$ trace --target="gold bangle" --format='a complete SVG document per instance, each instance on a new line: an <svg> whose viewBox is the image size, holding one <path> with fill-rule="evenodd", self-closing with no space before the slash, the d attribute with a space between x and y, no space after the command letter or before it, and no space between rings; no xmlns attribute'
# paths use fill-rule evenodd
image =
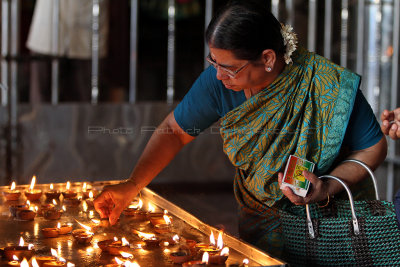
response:
<svg viewBox="0 0 400 267"><path fill-rule="evenodd" d="M327 201L324 205L320 206L322 205L318 205L319 208L323 208L327 206L328 206L328 205L330 201L330 197L328 193L327 194Z"/></svg>

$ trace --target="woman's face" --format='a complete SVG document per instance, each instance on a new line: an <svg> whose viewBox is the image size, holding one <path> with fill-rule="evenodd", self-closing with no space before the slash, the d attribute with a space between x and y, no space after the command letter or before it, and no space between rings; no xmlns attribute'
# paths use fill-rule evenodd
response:
<svg viewBox="0 0 400 267"><path fill-rule="evenodd" d="M259 62L250 62L246 60L237 59L230 50L227 50L210 47L210 54L211 60L215 63L213 64L217 71L217 79L222 81L222 82L226 88L236 91L241 91L245 89L263 89L270 83L268 74L265 69L265 66L261 59ZM232 71L230 76L226 69ZM234 73L237 72L233 78L232 73Z"/></svg>

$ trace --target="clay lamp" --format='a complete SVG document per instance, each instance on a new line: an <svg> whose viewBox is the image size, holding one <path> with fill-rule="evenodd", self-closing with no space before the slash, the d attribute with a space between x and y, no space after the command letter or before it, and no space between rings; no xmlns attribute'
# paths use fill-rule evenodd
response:
<svg viewBox="0 0 400 267"><path fill-rule="evenodd" d="M62 235L69 234L72 230L72 225L68 224L61 225L60 222L58 222L57 227L59 230L59 234Z"/></svg>
<svg viewBox="0 0 400 267"><path fill-rule="evenodd" d="M66 199L72 199L77 197L77 193L76 191L71 189L71 185L69 181L68 181L66 185L66 190L62 192L62 194L65 200Z"/></svg>
<svg viewBox="0 0 400 267"><path fill-rule="evenodd" d="M90 231L92 230L91 227L85 225L77 221L84 229L77 229L71 232L74 238L77 242L78 243L82 244L86 244L90 243L94 235L94 233Z"/></svg>
<svg viewBox="0 0 400 267"><path fill-rule="evenodd" d="M50 203L46 203L48 204L41 204L38 210L38 216L43 216L45 211L49 210L50 209L54 209L55 207L55 205ZM53 201L55 201L54 198Z"/></svg>
<svg viewBox="0 0 400 267"><path fill-rule="evenodd" d="M124 237L120 240L119 240L115 238L114 239L110 244L106 245L106 251L111 255L117 256L121 255L121 252L125 252L129 251L130 247L130 245L128 241L127 241L125 237Z"/></svg>
<svg viewBox="0 0 400 267"><path fill-rule="evenodd" d="M229 254L229 249L228 247L224 247L220 252L221 253L215 254L210 254L209 257L209 263L213 264L224 265L225 265L225 263L228 258Z"/></svg>
<svg viewBox="0 0 400 267"><path fill-rule="evenodd" d="M154 229L156 232L160 234L169 233L172 231L172 227L171 225L172 223L170 217L166 215L163 215L163 217L164 223L154 225Z"/></svg>
<svg viewBox="0 0 400 267"><path fill-rule="evenodd" d="M37 256L33 258L32 259L32 266L36 266L33 263L33 259L35 259L37 263L37 267L38 266L42 267L43 266L45 262L57 261L57 257L45 255L41 255L43 256Z"/></svg>
<svg viewBox="0 0 400 267"><path fill-rule="evenodd" d="M38 207L36 206L34 207L30 205L29 201L27 201L28 209L17 209L16 212L16 218L20 220L29 221L34 220L35 216L36 218Z"/></svg>
<svg viewBox="0 0 400 267"><path fill-rule="evenodd" d="M10 187L10 189L3 191L3 195L6 199L8 201L17 201L19 198L21 194L21 192L20 191L15 189L16 187L16 183L13 181Z"/></svg>
<svg viewBox="0 0 400 267"><path fill-rule="evenodd" d="M110 264L104 265L106 267L121 267L125 266L134 267L140 267L140 265L135 261L132 262L128 260L126 261L124 261L120 259L117 257L114 258L115 262Z"/></svg>
<svg viewBox="0 0 400 267"><path fill-rule="evenodd" d="M140 199L131 203L123 212L124 215L132 218L138 220L145 220L147 216L147 213L141 209L143 205L143 201Z"/></svg>
<svg viewBox="0 0 400 267"><path fill-rule="evenodd" d="M47 261L43 262L43 267L62 267L67 266L66 260L61 257L59 257L57 251L55 249L51 248L51 253L52 255L55 259L51 261Z"/></svg>
<svg viewBox="0 0 400 267"><path fill-rule="evenodd" d="M209 255L207 252L205 252L202 257L202 260L198 260L185 262L182 264L182 267L206 267L208 265Z"/></svg>
<svg viewBox="0 0 400 267"><path fill-rule="evenodd" d="M42 195L42 191L38 189L34 189L34 188L36 181L36 176L33 176L31 182L29 189L26 191L24 193L26 197L29 201L38 201Z"/></svg>
<svg viewBox="0 0 400 267"><path fill-rule="evenodd" d="M63 210L61 209L52 208L54 209L49 209L44 212L43 217L48 220L56 220L60 218L63 213Z"/></svg>
<svg viewBox="0 0 400 267"><path fill-rule="evenodd" d="M89 191L88 196L85 201L86 203L89 207L93 207L94 205L93 200L94 202L94 196L93 191Z"/></svg>
<svg viewBox="0 0 400 267"><path fill-rule="evenodd" d="M50 190L45 192L45 195L48 200L57 199L58 199L61 193L59 190L54 190L54 188L53 184L50 184Z"/></svg>
<svg viewBox="0 0 400 267"><path fill-rule="evenodd" d="M69 206L75 206L75 207L80 205L81 201L81 197L77 197L79 198L67 198L63 200L63 204L64 203Z"/></svg>
<svg viewBox="0 0 400 267"><path fill-rule="evenodd" d="M82 188L82 195L84 199L90 198L90 193L91 191L93 195L92 198L93 198L98 194L97 190L96 190L93 188L89 188L88 189L87 184L85 181Z"/></svg>
<svg viewBox="0 0 400 267"><path fill-rule="evenodd" d="M157 238L155 234L145 233L135 230L132 231L140 237L143 242L145 242L147 248L150 248L159 247L161 240L158 238Z"/></svg>
<svg viewBox="0 0 400 267"><path fill-rule="evenodd" d="M51 238L58 237L60 233L59 228L43 228L42 231L43 236L47 238Z"/></svg>
<svg viewBox="0 0 400 267"><path fill-rule="evenodd" d="M4 248L4 254L7 259L7 260L12 261L16 258L12 256L16 256L19 260L25 258L29 259L33 256L34 252L33 245L31 244L30 243L27 247L22 237L20 237L19 245L12 246L8 246Z"/></svg>
<svg viewBox="0 0 400 267"><path fill-rule="evenodd" d="M173 262L176 264L181 264L190 260L192 257L190 250L182 249L177 250L179 251L171 252L169 256L172 262Z"/></svg>
<svg viewBox="0 0 400 267"><path fill-rule="evenodd" d="M17 256L13 255L13 260L8 262L7 265L8 266L20 266L20 264L19 260Z"/></svg>
<svg viewBox="0 0 400 267"><path fill-rule="evenodd" d="M25 210L29 209L29 205L27 204L20 204L16 205L10 205L9 208L10 212L13 217L16 217L16 214L18 210L20 210L25 209Z"/></svg>

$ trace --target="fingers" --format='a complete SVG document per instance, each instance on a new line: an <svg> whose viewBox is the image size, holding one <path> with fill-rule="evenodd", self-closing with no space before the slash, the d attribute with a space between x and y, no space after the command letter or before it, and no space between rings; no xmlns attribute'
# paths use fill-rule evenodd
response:
<svg viewBox="0 0 400 267"><path fill-rule="evenodd" d="M298 205L302 205L306 204L303 198L295 194L290 187L289 187L284 184L282 184L283 177L283 173L278 173L278 182L283 193L293 204Z"/></svg>
<svg viewBox="0 0 400 267"><path fill-rule="evenodd" d="M94 201L94 204L95 210L99 213L101 218L109 218L109 216L114 206L114 203L112 199L111 193L107 191L103 191L99 196L98 195Z"/></svg>
<svg viewBox="0 0 400 267"><path fill-rule="evenodd" d="M116 205L112 210L109 217L109 221L111 225L114 225L118 220L118 219L120 216L124 208L124 206L120 205Z"/></svg>
<svg viewBox="0 0 400 267"><path fill-rule="evenodd" d="M395 123L393 123L390 127L389 131L388 132L389 137L393 139L394 140L396 140L400 138L400 127Z"/></svg>

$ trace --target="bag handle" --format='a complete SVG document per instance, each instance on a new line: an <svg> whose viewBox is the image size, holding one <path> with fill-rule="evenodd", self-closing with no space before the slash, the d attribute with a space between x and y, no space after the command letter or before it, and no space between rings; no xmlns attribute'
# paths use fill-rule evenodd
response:
<svg viewBox="0 0 400 267"><path fill-rule="evenodd" d="M365 168L369 174L373 182L374 187L375 191L376 200L380 200L378 192L378 188L376 178L373 172L364 162L354 159L348 159L343 161L342 162L342 163L347 162L353 162L358 164Z"/></svg>
<svg viewBox="0 0 400 267"><path fill-rule="evenodd" d="M317 178L321 179L326 178L333 179L340 183L345 189L348 195L350 204L354 233L356 235L360 234L359 226L355 211L353 197L350 190L346 184L340 179L334 176L330 175L323 175ZM310 212L308 203L307 205L306 203L306 211L308 230L311 238L314 239L315 237L315 233L311 218Z"/></svg>

